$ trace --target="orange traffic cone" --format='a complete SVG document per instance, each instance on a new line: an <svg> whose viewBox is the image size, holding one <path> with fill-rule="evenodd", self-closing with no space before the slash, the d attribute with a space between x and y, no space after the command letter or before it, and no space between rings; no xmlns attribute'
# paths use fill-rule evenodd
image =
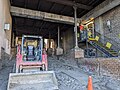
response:
<svg viewBox="0 0 120 90"><path fill-rule="evenodd" d="M92 78L93 77L89 76L88 81L88 89L86 90L93 90L92 82Z"/></svg>

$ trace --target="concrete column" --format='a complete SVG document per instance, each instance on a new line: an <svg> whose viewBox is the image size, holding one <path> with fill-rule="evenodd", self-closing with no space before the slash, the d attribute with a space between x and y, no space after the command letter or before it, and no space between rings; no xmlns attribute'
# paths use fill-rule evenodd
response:
<svg viewBox="0 0 120 90"><path fill-rule="evenodd" d="M49 31L49 40L47 41L49 41L48 54L50 56L51 56L53 51L51 47L51 36Z"/></svg>
<svg viewBox="0 0 120 90"><path fill-rule="evenodd" d="M62 55L63 54L63 50L64 49L60 48L60 29L58 25L58 46L56 50L56 55L59 55L57 56ZM58 57L58 58L59 58L60 57Z"/></svg>
<svg viewBox="0 0 120 90"><path fill-rule="evenodd" d="M14 41L15 37L14 39L14 33L12 33L12 47L14 47Z"/></svg>
<svg viewBox="0 0 120 90"><path fill-rule="evenodd" d="M42 38L43 40L42 44L43 42L43 48L45 48L44 43L44 37Z"/></svg>
<svg viewBox="0 0 120 90"><path fill-rule="evenodd" d="M66 45L67 47L66 42L66 33L64 31L63 36L63 41L64 47L63 45L64 53L66 53Z"/></svg>
<svg viewBox="0 0 120 90"><path fill-rule="evenodd" d="M51 45L51 40L50 31L49 33L49 49Z"/></svg>
<svg viewBox="0 0 120 90"><path fill-rule="evenodd" d="M104 44L104 33L103 24L103 20L101 16L99 18L99 22L100 26L99 24L100 28L99 26L101 37L103 40L102 40Z"/></svg>
<svg viewBox="0 0 120 90"><path fill-rule="evenodd" d="M18 37L16 37L16 45L18 45Z"/></svg>
<svg viewBox="0 0 120 90"><path fill-rule="evenodd" d="M74 6L73 9L74 7L74 20L75 28L74 26L75 38L75 58L83 58L84 56L84 50L82 50L82 49L78 47L78 43L77 30L77 7Z"/></svg>
<svg viewBox="0 0 120 90"><path fill-rule="evenodd" d="M60 48L60 29L58 25L58 48Z"/></svg>
<svg viewBox="0 0 120 90"><path fill-rule="evenodd" d="M74 20L75 28L74 26L75 38L75 48L78 48L78 44L77 31L77 7L73 7L74 9Z"/></svg>

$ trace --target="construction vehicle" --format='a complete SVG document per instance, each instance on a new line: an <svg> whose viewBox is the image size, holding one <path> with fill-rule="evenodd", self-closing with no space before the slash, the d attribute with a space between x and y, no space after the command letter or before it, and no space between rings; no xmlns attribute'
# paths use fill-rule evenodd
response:
<svg viewBox="0 0 120 90"><path fill-rule="evenodd" d="M57 90L58 88L57 79L56 81L55 73L52 71L46 71L48 70L47 55L45 51L45 49L43 49L43 40L41 36L37 36L23 35L22 40L22 42L20 46L19 44L17 48L16 63L16 73L10 73L9 77L8 86L7 90Z"/></svg>

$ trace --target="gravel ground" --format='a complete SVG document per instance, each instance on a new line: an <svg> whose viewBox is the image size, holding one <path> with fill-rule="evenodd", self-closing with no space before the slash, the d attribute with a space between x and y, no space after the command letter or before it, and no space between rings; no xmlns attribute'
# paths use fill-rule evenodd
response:
<svg viewBox="0 0 120 90"><path fill-rule="evenodd" d="M9 77L9 73L13 72L13 68L15 60L15 58L11 58L13 59L11 60L6 61L8 60L4 60L4 64L5 62L6 64L5 63L0 71L0 90L7 90L7 86Z"/></svg>
<svg viewBox="0 0 120 90"><path fill-rule="evenodd" d="M56 57L49 57L48 60L49 70L51 70L55 71L56 76L58 81L59 89L60 90L87 90L87 86L89 73L83 72L85 71L77 66L77 62L75 60L69 59L69 60L63 57L61 57L58 61ZM97 76L93 74L91 74L93 79L93 84L94 90L120 90L120 81L112 78L111 77L103 76ZM13 60L8 61L6 66L5 64L2 69L0 71L0 90L5 90L7 89L8 77L10 72L13 72L13 68L15 60L16 59L11 59Z"/></svg>
<svg viewBox="0 0 120 90"><path fill-rule="evenodd" d="M95 75L95 74L91 72L92 73L86 73L83 69L85 68L82 68L82 69L78 67L78 65L76 61L69 58L69 60L63 57L61 57L58 61L56 57L50 57L48 58L49 62L49 70L53 70L55 71L59 86L59 89L62 90L87 90L88 76L91 75L93 79L93 86L94 90L120 90L120 81L107 76L101 76Z"/></svg>

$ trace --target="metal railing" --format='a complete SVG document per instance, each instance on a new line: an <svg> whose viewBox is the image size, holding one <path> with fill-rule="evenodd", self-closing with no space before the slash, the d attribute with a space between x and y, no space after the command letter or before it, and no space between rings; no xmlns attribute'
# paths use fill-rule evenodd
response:
<svg viewBox="0 0 120 90"><path fill-rule="evenodd" d="M120 50L120 43L115 41L115 40L112 39L106 36L99 34L101 33L95 32L96 36L100 37L99 38L99 41L98 42L102 44L102 45L106 47L106 43L108 42L112 44L111 48L109 49L116 51L118 54Z"/></svg>
<svg viewBox="0 0 120 90"><path fill-rule="evenodd" d="M104 54L104 57L116 57L117 55L116 56L111 53L106 49L104 49L106 48L102 46L95 42L90 41L89 43L94 47L98 49L98 50Z"/></svg>

